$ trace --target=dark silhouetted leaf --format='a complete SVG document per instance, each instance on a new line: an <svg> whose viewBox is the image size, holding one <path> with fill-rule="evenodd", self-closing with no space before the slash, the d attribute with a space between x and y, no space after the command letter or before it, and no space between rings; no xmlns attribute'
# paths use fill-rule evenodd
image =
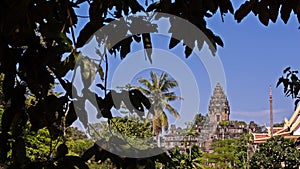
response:
<svg viewBox="0 0 300 169"><path fill-rule="evenodd" d="M85 163L83 159L77 156L66 156L64 157L59 160L58 161L58 166L60 166L62 168L69 169L77 167L79 169L89 169L89 168Z"/></svg>
<svg viewBox="0 0 300 169"><path fill-rule="evenodd" d="M281 79L280 77L276 85L277 88L281 83L283 83L284 78L283 77L282 75Z"/></svg>
<svg viewBox="0 0 300 169"><path fill-rule="evenodd" d="M19 168L21 168L22 165L26 163L26 151L24 138L20 137L18 137L15 141L12 146L12 156L13 166Z"/></svg>
<svg viewBox="0 0 300 169"><path fill-rule="evenodd" d="M102 65L97 65L97 70L100 76L101 80L104 80L104 76L105 76L103 69L101 66Z"/></svg>
<svg viewBox="0 0 300 169"><path fill-rule="evenodd" d="M269 6L269 10L270 18L273 23L275 23L278 17L280 5L279 0L273 0L275 1L271 1Z"/></svg>
<svg viewBox="0 0 300 169"><path fill-rule="evenodd" d="M259 15L258 15L260 22L266 26L268 26L270 16L269 11L267 7L262 8L264 9L261 8Z"/></svg>
<svg viewBox="0 0 300 169"><path fill-rule="evenodd" d="M121 41L121 46L120 53L121 59L124 59L126 56L130 51L130 47L132 40L133 42L132 37L127 37L127 38Z"/></svg>
<svg viewBox="0 0 300 169"><path fill-rule="evenodd" d="M222 14L227 13L228 11L233 14L234 12L234 10L232 4L230 0L221 0L219 1L219 5L221 13Z"/></svg>
<svg viewBox="0 0 300 169"><path fill-rule="evenodd" d="M97 148L98 146L97 147L96 142L94 145L84 152L82 156L81 157L85 162L86 160L86 162L94 156L98 150Z"/></svg>
<svg viewBox="0 0 300 169"><path fill-rule="evenodd" d="M204 0L205 7L212 13L215 14L218 8L218 1L216 0Z"/></svg>
<svg viewBox="0 0 300 169"><path fill-rule="evenodd" d="M112 118L111 108L114 106L118 109L120 107L121 101L119 99L119 95L116 91L112 90L110 92L106 94L104 99L103 99L100 97L96 96L97 103L98 105L98 109L101 111L97 113L97 118L101 118L102 117L110 119Z"/></svg>
<svg viewBox="0 0 300 169"><path fill-rule="evenodd" d="M5 101L8 101L11 96L13 92L15 81L15 77L14 75L10 73L6 73L4 79L2 89L3 87L3 92L5 97Z"/></svg>
<svg viewBox="0 0 300 169"><path fill-rule="evenodd" d="M9 137L9 136L6 132L2 132L1 134L0 132L0 146L1 144L0 149L0 163L3 163L1 164L5 163L8 157L8 155L7 154L10 149L10 146L8 141Z"/></svg>
<svg viewBox="0 0 300 169"><path fill-rule="evenodd" d="M234 17L237 21L238 23L242 21L241 20L245 17L250 13L252 9L255 4L256 2L257 4L257 0L251 0L249 1L251 2L247 1L239 7L239 9L235 12Z"/></svg>
<svg viewBox="0 0 300 169"><path fill-rule="evenodd" d="M282 71L284 72L282 73L286 73L290 71L291 67L288 67Z"/></svg>
<svg viewBox="0 0 300 169"><path fill-rule="evenodd" d="M96 84L96 86L103 90L105 90L105 87L101 84Z"/></svg>
<svg viewBox="0 0 300 169"><path fill-rule="evenodd" d="M282 4L281 11L280 10L281 18L285 24L286 23L287 23L289 19L293 6L293 1L291 0L284 0Z"/></svg>
<svg viewBox="0 0 300 169"><path fill-rule="evenodd" d="M139 43L141 41L141 37L138 35L133 35L133 39L137 42Z"/></svg>
<svg viewBox="0 0 300 169"><path fill-rule="evenodd" d="M57 149L56 156L56 158L60 158L64 157L68 154L68 150L69 151L67 146L64 144L60 144Z"/></svg>
<svg viewBox="0 0 300 169"><path fill-rule="evenodd" d="M90 22L85 25L83 29L81 29L80 33L77 39L77 42L76 47L83 47L84 45L84 44L88 43L88 42L93 34L104 25L99 21L97 22Z"/></svg>
<svg viewBox="0 0 300 169"><path fill-rule="evenodd" d="M224 44L222 40L219 36L214 36L214 40L219 46L224 47Z"/></svg>
<svg viewBox="0 0 300 169"><path fill-rule="evenodd" d="M88 125L88 115L85 109L85 99L81 98L80 98L76 101L74 101L75 111L79 119L84 126L86 129Z"/></svg>
<svg viewBox="0 0 300 169"><path fill-rule="evenodd" d="M141 6L137 0L132 0L132 2L131 0L129 4L128 4L130 7L133 14L135 14L137 12L145 11L143 7Z"/></svg>
<svg viewBox="0 0 300 169"><path fill-rule="evenodd" d="M5 110L4 111L1 119L1 123L2 131L5 132L9 132L10 130L11 125L14 117L15 116L15 112L14 112L12 107L10 107Z"/></svg>
<svg viewBox="0 0 300 169"><path fill-rule="evenodd" d="M73 123L77 118L76 112L75 111L74 104L72 101L70 105L69 103L69 110L66 117L66 127L68 127L73 124Z"/></svg>
<svg viewBox="0 0 300 169"><path fill-rule="evenodd" d="M147 7L146 12L155 11L158 9L159 9L160 4L159 0L158 2L155 2L148 6L148 9Z"/></svg>
<svg viewBox="0 0 300 169"><path fill-rule="evenodd" d="M180 40L178 40L174 38L170 38L169 49L172 49L173 48L180 43Z"/></svg>
<svg viewBox="0 0 300 169"><path fill-rule="evenodd" d="M130 93L134 93L132 94L137 97L144 106L148 109L150 109L151 105L151 104L148 98L140 91L136 89L132 89L134 90L130 90Z"/></svg>
<svg viewBox="0 0 300 169"><path fill-rule="evenodd" d="M295 107L294 110L296 110L298 106L298 104L300 100L300 99L297 99L294 103Z"/></svg>
<svg viewBox="0 0 300 169"><path fill-rule="evenodd" d="M144 33L143 35L142 33L143 44L145 51L146 49L146 54L150 63L152 63L152 57L151 59L152 51L152 45L151 40L150 33Z"/></svg>
<svg viewBox="0 0 300 169"><path fill-rule="evenodd" d="M188 58L191 54L193 50L189 47L186 45L185 48L185 52L184 50L185 54L185 57Z"/></svg>

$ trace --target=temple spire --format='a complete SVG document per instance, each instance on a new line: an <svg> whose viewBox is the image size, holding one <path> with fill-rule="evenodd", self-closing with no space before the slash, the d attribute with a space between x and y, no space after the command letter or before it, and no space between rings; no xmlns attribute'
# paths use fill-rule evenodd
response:
<svg viewBox="0 0 300 169"><path fill-rule="evenodd" d="M269 96L270 100L269 98L270 106L270 132L272 138L273 136L273 115L272 100L272 88L270 85L269 90Z"/></svg>
<svg viewBox="0 0 300 169"><path fill-rule="evenodd" d="M230 108L229 105L227 98L220 84L221 83L217 83L216 87L214 88L212 97L211 98L209 106L208 113L210 117L210 122L215 123L217 123L221 121L229 121Z"/></svg>

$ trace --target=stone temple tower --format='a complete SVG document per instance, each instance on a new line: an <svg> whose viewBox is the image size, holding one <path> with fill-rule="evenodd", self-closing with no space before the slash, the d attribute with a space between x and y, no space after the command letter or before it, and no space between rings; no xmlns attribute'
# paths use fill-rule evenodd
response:
<svg viewBox="0 0 300 169"><path fill-rule="evenodd" d="M214 89L213 94L211 98L208 110L209 120L210 123L217 123L221 121L229 121L230 108L229 105L227 98L220 84L218 82L216 86Z"/></svg>

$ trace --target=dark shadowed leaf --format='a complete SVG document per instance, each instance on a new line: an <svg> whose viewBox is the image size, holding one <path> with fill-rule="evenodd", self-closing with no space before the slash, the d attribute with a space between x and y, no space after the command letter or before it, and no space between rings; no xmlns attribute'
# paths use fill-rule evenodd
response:
<svg viewBox="0 0 300 169"><path fill-rule="evenodd" d="M135 14L137 12L145 11L143 7L141 6L137 0L131 0L129 4L128 4L130 7L133 14Z"/></svg>
<svg viewBox="0 0 300 169"><path fill-rule="evenodd" d="M99 29L104 25L99 21L97 22L90 22L85 25L83 29L81 29L80 33L77 39L77 42L76 47L83 47L85 43L86 44L89 41L92 35Z"/></svg>
<svg viewBox="0 0 300 169"><path fill-rule="evenodd" d="M217 44L222 47L224 47L224 44L222 40L219 36L214 36L214 39Z"/></svg>
<svg viewBox="0 0 300 169"><path fill-rule="evenodd" d="M281 79L280 77L276 85L277 88L282 82L283 84L283 79L284 79L282 75Z"/></svg>
<svg viewBox="0 0 300 169"><path fill-rule="evenodd" d="M137 42L139 42L137 43L141 42L141 36L139 35L133 35L133 39Z"/></svg>
<svg viewBox="0 0 300 169"><path fill-rule="evenodd" d="M230 0L221 0L219 1L219 5L221 13L222 14L227 13L228 11L233 14L234 12L234 10L232 4Z"/></svg>
<svg viewBox="0 0 300 169"><path fill-rule="evenodd" d="M11 125L14 117L15 116L15 112L14 112L12 107L10 107L5 110L4 111L2 116L1 121L2 132L9 132L10 130Z"/></svg>
<svg viewBox="0 0 300 169"><path fill-rule="evenodd" d="M257 0L249 0L251 1L247 1L239 7L237 11L235 12L234 17L237 21L238 23L242 21L241 20L245 17L250 13L252 9L255 4L256 2L257 4Z"/></svg>
<svg viewBox="0 0 300 169"><path fill-rule="evenodd" d="M68 153L69 152L68 147L64 144L60 144L57 149L56 156L56 158L60 158L65 157Z"/></svg>
<svg viewBox="0 0 300 169"><path fill-rule="evenodd" d="M300 100L300 99L297 99L294 103L295 107L294 110L296 110L298 106L298 104Z"/></svg>
<svg viewBox="0 0 300 169"><path fill-rule="evenodd" d="M152 45L151 40L150 33L144 33L143 35L142 33L143 44L145 51L146 49L146 54L148 59L151 64L152 62L152 57L151 59L152 51Z"/></svg>
<svg viewBox="0 0 300 169"><path fill-rule="evenodd" d="M59 165L61 169L68 169L75 168L75 167L79 169L89 169L89 168L85 163L83 159L77 156L66 156L64 157L59 160L58 161L58 167Z"/></svg>
<svg viewBox="0 0 300 169"><path fill-rule="evenodd" d="M286 23L287 23L290 17L291 12L293 7L293 1L291 0L286 0L284 1L283 1L280 13L281 14L281 18L285 24Z"/></svg>
<svg viewBox="0 0 300 169"><path fill-rule="evenodd" d="M266 26L268 26L270 16L269 11L267 7L262 8L264 9L261 8L259 15L258 15L260 22Z"/></svg>
<svg viewBox="0 0 300 169"><path fill-rule="evenodd" d="M217 12L218 6L219 5L217 0L204 0L204 4L207 9L212 13L215 14Z"/></svg>
<svg viewBox="0 0 300 169"><path fill-rule="evenodd" d="M12 146L12 156L13 166L19 168L21 168L22 165L25 164L26 160L26 150L25 145L24 138L20 137L18 137L15 141Z"/></svg>
<svg viewBox="0 0 300 169"><path fill-rule="evenodd" d="M290 71L291 67L288 67L282 71L284 72L282 73L286 73Z"/></svg>
<svg viewBox="0 0 300 169"><path fill-rule="evenodd" d="M169 49L172 49L173 48L180 43L180 40L174 39L176 38L171 38L170 41L169 45Z"/></svg>
<svg viewBox="0 0 300 169"><path fill-rule="evenodd" d="M75 110L78 117L81 122L84 126L86 129L88 125L88 115L85 109L85 99L81 98L80 98L76 101L74 101Z"/></svg>
<svg viewBox="0 0 300 169"><path fill-rule="evenodd" d="M0 163L3 163L1 164L5 163L8 157L8 154L7 154L10 149L10 146L8 141L9 137L9 135L7 133L3 132L1 133L0 134L0 146L1 144L0 149Z"/></svg>
<svg viewBox="0 0 300 169"><path fill-rule="evenodd" d="M155 11L159 9L158 7L160 6L160 2L158 1L159 2L155 2L151 4L147 7L146 12Z"/></svg>
<svg viewBox="0 0 300 169"><path fill-rule="evenodd" d="M133 41L132 37L127 37L127 38L121 41L121 45L120 54L121 59L124 59L126 56L130 51L131 42Z"/></svg>
<svg viewBox="0 0 300 169"><path fill-rule="evenodd" d="M97 84L95 85L101 89L101 90L105 90L105 87L101 84Z"/></svg>
<svg viewBox="0 0 300 169"><path fill-rule="evenodd" d="M191 48L186 45L185 48L185 52L184 50L185 54L186 59L187 58L191 55L193 50Z"/></svg>
<svg viewBox="0 0 300 169"><path fill-rule="evenodd" d="M131 93L130 97L134 97L133 96L137 98L137 101L138 99L141 103L142 104L148 109L151 107L151 104L148 98L140 91L136 89L131 90L129 92Z"/></svg>
<svg viewBox="0 0 300 169"><path fill-rule="evenodd" d="M67 127L73 124L73 123L77 118L76 112L75 111L74 104L73 101L70 105L69 103L69 110L66 117L66 127Z"/></svg>
<svg viewBox="0 0 300 169"><path fill-rule="evenodd" d="M269 6L269 10L270 18L273 23L275 23L278 17L279 12L280 4L279 0L273 0L275 1L271 1Z"/></svg>

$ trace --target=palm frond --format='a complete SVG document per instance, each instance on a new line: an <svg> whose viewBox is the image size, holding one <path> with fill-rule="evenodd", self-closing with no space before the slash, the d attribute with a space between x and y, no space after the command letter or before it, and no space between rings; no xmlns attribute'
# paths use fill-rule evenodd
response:
<svg viewBox="0 0 300 169"><path fill-rule="evenodd" d="M163 87L168 77L169 76L165 73L162 73L160 77L159 84L159 88L161 91Z"/></svg>
<svg viewBox="0 0 300 169"><path fill-rule="evenodd" d="M178 87L178 85L177 81L171 78L167 79L166 79L163 85L162 87L161 85L161 91L165 92L168 91L173 88Z"/></svg>
<svg viewBox="0 0 300 169"><path fill-rule="evenodd" d="M171 105L166 102L164 102L164 104L165 108L169 111L171 115L175 117L176 119L180 118L180 115L177 110L174 109Z"/></svg>
<svg viewBox="0 0 300 169"><path fill-rule="evenodd" d="M166 132L168 129L169 124L168 123L168 119L165 112L161 112L159 118L160 118L161 126L165 128L164 129Z"/></svg>
<svg viewBox="0 0 300 169"><path fill-rule="evenodd" d="M151 91L147 89L140 86L134 86L131 88L140 90L143 94L147 95L147 96L151 94Z"/></svg>
<svg viewBox="0 0 300 169"><path fill-rule="evenodd" d="M164 93L163 96L165 99L165 100L170 101L179 100L183 100L183 98L179 96L177 96L176 97L175 92L167 92L169 93Z"/></svg>
<svg viewBox="0 0 300 169"><path fill-rule="evenodd" d="M159 84L158 75L155 73L151 71L150 73L152 82L154 88L157 89L159 88Z"/></svg>
<svg viewBox="0 0 300 169"><path fill-rule="evenodd" d="M150 124L150 119L151 113L148 111L145 118L144 126L148 125L149 122Z"/></svg>
<svg viewBox="0 0 300 169"><path fill-rule="evenodd" d="M154 90L154 88L153 84L150 84L152 83L147 80L148 79L143 78L139 78L137 81L146 87L151 91L152 90Z"/></svg>

